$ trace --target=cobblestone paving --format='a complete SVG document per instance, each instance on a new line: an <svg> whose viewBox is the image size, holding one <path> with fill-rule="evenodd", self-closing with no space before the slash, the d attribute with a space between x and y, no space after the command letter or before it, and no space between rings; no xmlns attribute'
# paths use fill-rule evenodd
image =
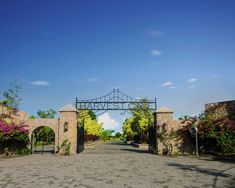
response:
<svg viewBox="0 0 235 188"><path fill-rule="evenodd" d="M164 157L150 154L145 151L125 145L120 142L111 142L97 145L96 147L89 149L78 155L74 156L34 155L16 158L0 160L0 187L14 188L21 187L27 188L38 187L77 187L81 188L104 187L118 188L125 187L129 188L134 187L141 188L164 187L162 188L173 187L235 187L235 164L215 161L200 160L190 157Z"/></svg>

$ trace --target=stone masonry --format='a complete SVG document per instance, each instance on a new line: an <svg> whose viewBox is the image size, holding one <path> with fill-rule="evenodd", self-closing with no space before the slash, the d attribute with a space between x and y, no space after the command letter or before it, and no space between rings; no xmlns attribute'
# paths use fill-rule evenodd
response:
<svg viewBox="0 0 235 188"><path fill-rule="evenodd" d="M73 155L77 153L77 132L78 116L78 112L76 108L72 105L67 105L59 110L61 117L60 115L59 128L59 143L60 147L63 142L63 141L67 139L71 144L70 153L71 154Z"/></svg>
<svg viewBox="0 0 235 188"><path fill-rule="evenodd" d="M213 103L205 104L205 115L216 119L217 118L227 118L230 120L235 122L235 100L231 100L233 101L229 101ZM174 131L178 130L184 126L186 122L179 120L174 120L173 117L173 110L170 109L166 107L161 107L156 111L157 115L157 121L159 125L163 125L161 127L156 130L159 132L165 131L169 132L173 130ZM173 147L173 154L179 153L183 154L190 153L194 153L195 147L191 140L187 137L175 139L170 140L171 143ZM163 143L158 139L158 154L162 154L165 147Z"/></svg>
<svg viewBox="0 0 235 188"><path fill-rule="evenodd" d="M233 101L227 101L215 103L211 103L205 104L205 115L207 116L209 115L213 117L211 118L228 118L230 120L235 121L235 100L231 100Z"/></svg>
<svg viewBox="0 0 235 188"><path fill-rule="evenodd" d="M172 131L176 131L185 126L185 122L180 120L174 120L173 117L173 110L169 109L171 108L163 107L161 107L156 110L157 115L157 121L158 125L162 125L158 128L157 129L158 133L165 131L169 133ZM174 138L170 140L169 141L169 142L172 146L172 154L181 154L192 153L194 150L194 146L189 139L187 141L187 138L181 139L183 138ZM160 140L160 139L157 138L158 148L158 154L163 154L166 147ZM186 143L185 141L186 139Z"/></svg>
<svg viewBox="0 0 235 188"><path fill-rule="evenodd" d="M50 119L44 119L38 118L34 119L30 119L27 113L23 112L18 112L16 116L14 117L14 121L24 123L29 125L30 137L35 129L42 126L48 126L54 131L55 135L55 151L59 150L58 149L65 140L68 140L71 144L69 153L73 155L77 153L77 140L78 142L77 135L78 131L77 127L78 123L78 112L76 108L72 105L67 105L59 110L60 114L60 118ZM156 110L157 115L157 119L158 125L163 125L159 128L156 128L158 132L166 131L168 132L177 130L181 128L185 125L185 122L178 120L173 120L173 111L166 107L161 107ZM233 101L205 104L205 114L208 115L208 114L212 115L216 118L223 117L227 117L230 119L235 121L235 101ZM171 144L173 147L172 154L181 153L190 153L194 152L194 145L189 141L191 140L183 139L174 139L170 140ZM165 145L158 139L157 139L158 149L158 154L163 154L163 149L164 151ZM4 109L0 109L0 113L4 113Z"/></svg>
<svg viewBox="0 0 235 188"><path fill-rule="evenodd" d="M54 131L55 137L55 142L54 151L58 151L58 148L62 146L61 145L66 138L71 144L70 149L70 154L73 155L77 153L77 129L78 117L78 113L76 109L73 105L66 105L66 106L62 108L59 110L60 114L60 118L47 119L41 118L37 118L33 119L29 118L29 115L25 112L20 111L15 115L13 117L13 122L17 123L18 124L25 124L29 126L29 135L31 142L32 140L32 135L33 132L36 128L46 126L50 128ZM1 114L5 113L8 111L2 107L1 106L0 113ZM61 151L60 149L60 153L62 154Z"/></svg>

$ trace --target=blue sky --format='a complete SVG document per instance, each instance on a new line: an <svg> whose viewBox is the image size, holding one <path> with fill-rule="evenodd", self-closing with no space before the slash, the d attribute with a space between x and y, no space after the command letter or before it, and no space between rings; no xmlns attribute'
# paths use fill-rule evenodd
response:
<svg viewBox="0 0 235 188"><path fill-rule="evenodd" d="M118 87L122 92L135 97L141 96L151 98L157 97L159 106L167 106L175 110L175 118L187 114L196 114L202 112L204 103L235 99L235 81L234 77L235 65L235 2L231 0L172 1L130 0L97 1L93 0L69 1L13 1L1 0L0 5L0 64L1 68L0 81L0 93L6 90L13 79L17 78L23 87L20 95L23 100L21 109L35 115L38 109L59 108L69 103L73 103L76 97L83 99L94 98L105 94ZM120 124L124 117L117 112L108 114L110 118Z"/></svg>

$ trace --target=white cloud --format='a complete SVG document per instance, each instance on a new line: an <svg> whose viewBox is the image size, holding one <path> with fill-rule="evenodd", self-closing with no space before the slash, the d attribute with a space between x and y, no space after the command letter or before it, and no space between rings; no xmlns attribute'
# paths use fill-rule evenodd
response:
<svg viewBox="0 0 235 188"><path fill-rule="evenodd" d="M108 113L105 113L99 116L98 117L98 121L99 123L103 123L103 128L107 130L107 129L111 129L118 130L119 126L120 126L118 122L114 119L111 117L110 116Z"/></svg>
<svg viewBox="0 0 235 188"><path fill-rule="evenodd" d="M158 56L162 55L162 51L158 50L153 50L149 53L153 56Z"/></svg>
<svg viewBox="0 0 235 188"><path fill-rule="evenodd" d="M94 83L95 82L99 82L99 79L97 78L89 78L88 81Z"/></svg>
<svg viewBox="0 0 235 188"><path fill-rule="evenodd" d="M161 37L163 33L157 30L150 30L149 33L150 36L156 38L157 38Z"/></svg>
<svg viewBox="0 0 235 188"><path fill-rule="evenodd" d="M170 81L168 81L163 83L159 86L164 87L170 88L174 87L172 82Z"/></svg>
<svg viewBox="0 0 235 188"><path fill-rule="evenodd" d="M191 83L196 82L200 79L196 78L191 78L186 81L189 83Z"/></svg>
<svg viewBox="0 0 235 188"><path fill-rule="evenodd" d="M31 85L40 86L49 86L50 84L48 81L44 80L36 80L38 81L34 81L30 82Z"/></svg>

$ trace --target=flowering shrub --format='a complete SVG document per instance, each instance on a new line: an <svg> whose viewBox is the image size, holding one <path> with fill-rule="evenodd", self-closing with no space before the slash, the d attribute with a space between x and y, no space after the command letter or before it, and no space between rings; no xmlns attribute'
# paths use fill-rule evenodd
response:
<svg viewBox="0 0 235 188"><path fill-rule="evenodd" d="M195 135L194 135L192 131L192 127L196 125L198 129L198 136L199 144L201 151L202 152L223 153L234 153L235 151L235 122L230 120L226 117L222 118L218 118L216 119L209 115L206 118L204 115L200 115L195 117L191 117L186 120L186 125L182 128L179 131L180 134L187 134L192 137L193 140Z"/></svg>
<svg viewBox="0 0 235 188"><path fill-rule="evenodd" d="M27 128L28 126L24 124L22 124L18 125L13 122L13 117L18 111L18 109L7 106L6 103L1 103L0 106L2 108L2 112L0 112L0 152L10 152L15 153L26 149L29 142L29 132Z"/></svg>
<svg viewBox="0 0 235 188"><path fill-rule="evenodd" d="M14 125L16 124L9 125L0 120L0 141L2 142L10 140L13 141L13 140L16 141L22 142L28 141L28 137L29 131L27 129L28 126L26 125Z"/></svg>

